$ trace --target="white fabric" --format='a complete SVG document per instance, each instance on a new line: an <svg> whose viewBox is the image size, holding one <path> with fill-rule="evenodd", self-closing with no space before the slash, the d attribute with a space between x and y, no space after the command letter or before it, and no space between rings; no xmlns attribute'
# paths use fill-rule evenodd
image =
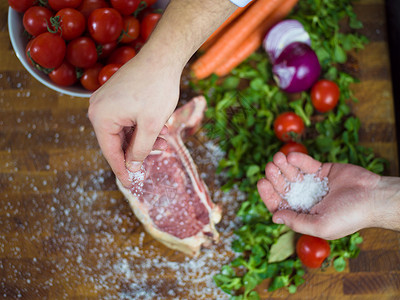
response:
<svg viewBox="0 0 400 300"><path fill-rule="evenodd" d="M245 6L250 2L253 0L230 0L232 3L240 7L244 7Z"/></svg>

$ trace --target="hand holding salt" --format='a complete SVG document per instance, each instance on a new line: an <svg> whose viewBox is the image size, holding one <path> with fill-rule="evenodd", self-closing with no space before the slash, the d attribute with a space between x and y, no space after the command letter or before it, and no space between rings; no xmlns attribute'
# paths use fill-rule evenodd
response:
<svg viewBox="0 0 400 300"><path fill-rule="evenodd" d="M392 183L387 184L395 179L382 177L361 167L349 164L333 163L322 163L303 153L290 153L286 156L279 151L274 157L272 162L268 163L265 170L266 178L260 180L257 186L261 197L268 209L273 214L272 221L278 224L284 224L297 232L327 239L337 239L353 233L363 228L373 227L392 228L398 228L398 218L395 212L399 211L397 207L399 202L393 199L396 194L391 192ZM395 220L390 222L384 220Z"/></svg>

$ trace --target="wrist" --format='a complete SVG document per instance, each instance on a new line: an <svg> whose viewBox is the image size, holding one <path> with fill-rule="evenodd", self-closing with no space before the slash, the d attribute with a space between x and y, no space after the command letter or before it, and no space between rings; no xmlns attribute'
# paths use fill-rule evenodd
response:
<svg viewBox="0 0 400 300"><path fill-rule="evenodd" d="M184 52L170 44L168 40L168 36L160 37L155 36L150 38L140 51L137 56L140 58L154 70L167 70L170 75L180 75L182 71L190 57Z"/></svg>
<svg viewBox="0 0 400 300"><path fill-rule="evenodd" d="M228 0L223 0L219 1L209 0L194 1L180 0L171 0L158 24L141 51L150 53L155 54L158 59L163 60L162 63L168 63L174 66L178 70L182 71L188 61L201 45L238 7Z"/></svg>
<svg viewBox="0 0 400 300"><path fill-rule="evenodd" d="M396 230L400 230L400 178L394 177L382 176L376 188L374 195L374 207L373 207L375 214L372 226L377 227L388 229Z"/></svg>

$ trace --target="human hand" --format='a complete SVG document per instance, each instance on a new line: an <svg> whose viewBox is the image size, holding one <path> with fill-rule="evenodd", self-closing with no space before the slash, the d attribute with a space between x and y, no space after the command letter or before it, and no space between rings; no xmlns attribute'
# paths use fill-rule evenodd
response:
<svg viewBox="0 0 400 300"><path fill-rule="evenodd" d="M284 223L295 231L301 233L319 237L330 240L340 238L364 228L375 226L379 222L375 219L382 215L379 203L382 197L376 195L382 177L358 166L348 164L328 163L323 164L307 155L300 153L290 153L287 157L282 153L278 152L274 157L272 162L268 163L265 170L266 177L258 182L258 190L262 199L268 208L273 214L273 222L278 223ZM320 178L327 177L329 190L328 194L308 212L298 212L288 209L280 209L283 200L281 195L285 195L285 188L288 182L293 182L302 174L315 174Z"/></svg>
<svg viewBox="0 0 400 300"><path fill-rule="evenodd" d="M178 101L180 77L184 67L193 54L213 31L219 27L238 6L227 0L221 1L205 0L201 1L171 0L163 15L149 39L137 55L117 72L98 90L91 97L89 109L89 118L94 128L100 146L104 155L117 177L125 187L130 188L129 176L126 168L133 172L138 171L142 162L152 149L162 150L167 147L166 141L157 136L165 134L167 130L162 128L174 110Z"/></svg>
<svg viewBox="0 0 400 300"><path fill-rule="evenodd" d="M139 170L143 161L152 149L159 150L166 150L167 142L158 135L166 134L167 130L164 125L174 110L178 100L181 69L157 56L153 55L154 51L143 49L137 56L126 64L99 89L91 96L89 110L89 118L93 125L100 146L106 159L117 177L126 188L131 186L127 169L134 172Z"/></svg>

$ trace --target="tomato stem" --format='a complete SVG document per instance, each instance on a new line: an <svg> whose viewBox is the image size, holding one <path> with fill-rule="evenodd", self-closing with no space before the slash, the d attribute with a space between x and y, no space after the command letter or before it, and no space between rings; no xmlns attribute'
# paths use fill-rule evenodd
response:
<svg viewBox="0 0 400 300"><path fill-rule="evenodd" d="M75 70L76 76L78 80L83 76L84 72L85 71L81 68L76 67Z"/></svg>
<svg viewBox="0 0 400 300"><path fill-rule="evenodd" d="M47 0L38 0L39 5L45 7L49 7L48 2Z"/></svg>
<svg viewBox="0 0 400 300"><path fill-rule="evenodd" d="M47 24L47 28L50 33L58 33L56 32L60 31L62 37L62 33L61 20L60 16L53 16L55 17L51 17L50 20L51 25L54 29L53 31L50 26ZM47 22L47 20L45 21Z"/></svg>
<svg viewBox="0 0 400 300"><path fill-rule="evenodd" d="M133 14L133 16L137 18L140 13L146 8L148 7L147 3L145 1L141 1L138 7Z"/></svg>
<svg viewBox="0 0 400 300"><path fill-rule="evenodd" d="M26 36L28 40L30 40L34 37L24 29L23 34L24 35Z"/></svg>
<svg viewBox="0 0 400 300"><path fill-rule="evenodd" d="M41 66L33 60L33 59L30 54L30 51L26 51L28 52L26 53L32 64L35 68L44 73L48 75L49 74L55 69L53 68L54 69L45 68Z"/></svg>
<svg viewBox="0 0 400 300"><path fill-rule="evenodd" d="M96 51L99 58L102 54L103 52L103 46L102 45L97 45L96 47Z"/></svg>

